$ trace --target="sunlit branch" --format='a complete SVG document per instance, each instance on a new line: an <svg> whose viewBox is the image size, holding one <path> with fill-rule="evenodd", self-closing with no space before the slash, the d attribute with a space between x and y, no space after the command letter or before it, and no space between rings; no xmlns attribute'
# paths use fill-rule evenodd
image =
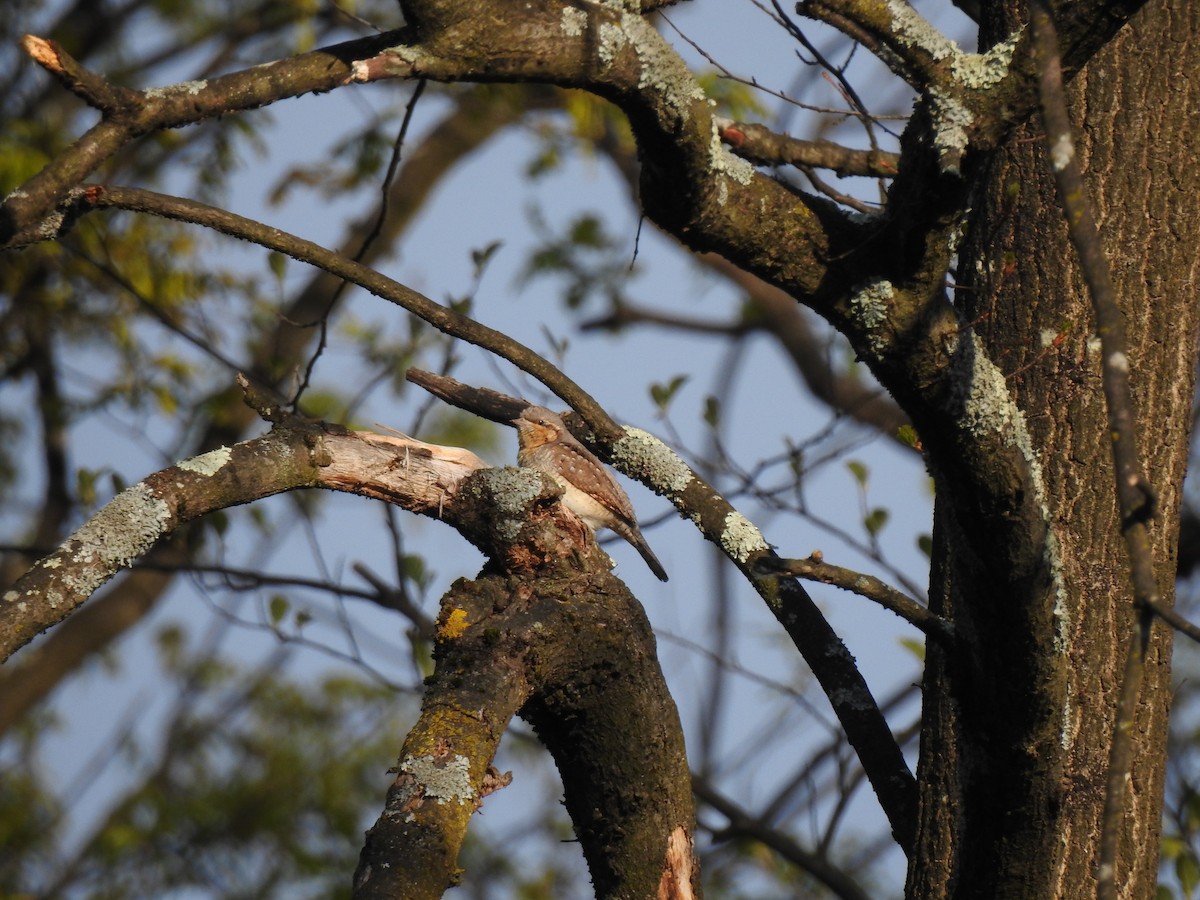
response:
<svg viewBox="0 0 1200 900"><path fill-rule="evenodd" d="M1036 56L1040 71L1039 89L1048 151L1060 202L1091 300L1101 345L1102 373L1122 529L1129 555L1135 610L1114 724L1097 865L1097 900L1113 900L1117 896L1116 861L1126 814L1126 797L1133 760L1134 733L1155 609L1161 608L1147 523L1154 514L1155 491L1143 472L1137 444L1137 426L1130 388L1130 364L1122 314L1077 156L1066 101L1057 35L1051 12L1044 0L1034 0L1031 11Z"/></svg>
<svg viewBox="0 0 1200 900"><path fill-rule="evenodd" d="M912 847L915 782L899 749L862 676L836 633L798 582L760 574L755 567L758 561L775 557L773 551L757 529L702 477L672 456L658 459L683 484L668 495L681 511L686 510L708 540L716 544L744 574L786 630L824 690L877 795L898 844L907 854ZM407 377L451 403L463 397L462 385L454 379L410 369ZM491 391L490 403L504 396ZM590 436L578 434L587 443ZM599 451L606 447L592 443ZM470 389L469 397L480 389Z"/></svg>
<svg viewBox="0 0 1200 900"><path fill-rule="evenodd" d="M137 91L112 86L99 76L89 73L54 42L30 35L23 42L26 50L39 64L104 115L101 121L3 201L0 211L0 248L52 238L63 222L53 211L73 188L129 142L152 131L174 127L261 106L307 93L327 91L348 83L351 62L397 42L397 32L351 41L211 79Z"/></svg>
<svg viewBox="0 0 1200 900"><path fill-rule="evenodd" d="M955 45L903 0L891 0L885 3L862 0L802 0L797 6L798 13L827 23L866 47L898 75L914 87L921 89L944 84L946 76L940 63L953 49Z"/></svg>
<svg viewBox="0 0 1200 900"><path fill-rule="evenodd" d="M740 156L760 165L780 165L807 166L831 170L839 176L857 176L891 178L897 174L900 158L899 154L883 151L851 149L827 140L805 140L774 132L760 124L735 122L729 119L717 119L720 137Z"/></svg>

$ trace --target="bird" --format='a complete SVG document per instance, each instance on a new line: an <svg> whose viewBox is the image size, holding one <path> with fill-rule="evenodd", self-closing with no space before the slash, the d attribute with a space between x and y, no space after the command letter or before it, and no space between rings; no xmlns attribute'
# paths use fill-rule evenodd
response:
<svg viewBox="0 0 1200 900"><path fill-rule="evenodd" d="M660 581L666 582L669 577L641 534L630 499L603 463L570 433L559 415L544 407L530 405L512 422L518 429L518 464L550 475L563 489L562 503L593 530L603 527L610 528L634 547Z"/></svg>

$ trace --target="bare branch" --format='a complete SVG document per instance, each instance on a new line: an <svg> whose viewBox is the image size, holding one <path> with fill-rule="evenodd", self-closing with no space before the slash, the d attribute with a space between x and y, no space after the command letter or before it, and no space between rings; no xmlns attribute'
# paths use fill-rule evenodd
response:
<svg viewBox="0 0 1200 900"><path fill-rule="evenodd" d="M0 249L54 237L63 223L53 212L74 187L131 140L156 130L176 127L235 112L264 106L279 100L308 93L328 91L349 83L351 60L371 55L398 40L397 32L352 41L204 81L190 82L136 92L112 87L84 70L52 42L27 36L25 45L35 58L83 98L105 113L103 119L16 191L9 194L0 207Z"/></svg>
<svg viewBox="0 0 1200 900"><path fill-rule="evenodd" d="M99 587L143 556L159 541L181 525L212 512L296 488L321 487L382 499L427 516L449 519L458 487L466 476L487 466L468 451L368 433L353 433L316 423L304 424L293 418L269 435L210 452L155 473L121 493L11 586L0 605L0 658L5 659L40 632L66 618Z"/></svg>
<svg viewBox="0 0 1200 900"><path fill-rule="evenodd" d="M793 838L747 811L717 790L707 780L693 774L692 786L697 798L724 816L729 823L725 829L713 834L716 839L732 839L747 837L762 843L830 889L834 896L847 900L867 900L869 894L846 872L831 864L826 857L803 848Z"/></svg>
<svg viewBox="0 0 1200 900"><path fill-rule="evenodd" d="M577 432L577 437L615 463L620 470L664 494L738 567L775 615L813 671L831 703L874 788L896 840L906 853L911 849L915 823L915 781L862 676L836 633L798 582L764 575L757 571L757 563L775 556L759 529L732 506L719 492L656 438L638 429L626 428L618 441L609 441L594 433ZM454 379L421 372L416 381L424 386L441 385L438 394L453 402L460 392Z"/></svg>
<svg viewBox="0 0 1200 900"><path fill-rule="evenodd" d="M884 151L856 150L825 140L804 140L773 132L761 124L735 122L729 119L717 119L720 137L740 156L760 165L780 165L807 166L832 170L838 176L859 176L889 178L897 174L900 158L899 154Z"/></svg>
<svg viewBox="0 0 1200 900"><path fill-rule="evenodd" d="M945 85L946 77L942 62L962 52L904 0L892 0L882 3L865 0L804 0L797 5L797 12L831 25L867 48L897 74L918 90Z"/></svg>
<svg viewBox="0 0 1200 900"><path fill-rule="evenodd" d="M86 69L67 53L54 41L27 34L22 40L22 47L31 58L62 83L64 87L101 112L110 113L136 102L137 92L118 86L111 85L102 77Z"/></svg>
<svg viewBox="0 0 1200 900"><path fill-rule="evenodd" d="M785 574L829 584L860 595L875 602L904 619L930 637L942 641L950 641L953 637L953 629L950 624L916 601L876 577L824 562L817 553L806 559L784 559L776 569L776 563L762 564L764 568L771 568L779 574Z"/></svg>
<svg viewBox="0 0 1200 900"><path fill-rule="evenodd" d="M1034 0L1031 10L1036 55L1040 71L1039 87L1048 152L1060 202L1091 300L1101 343L1102 373L1122 530L1129 553L1135 612L1114 726L1097 867L1097 898L1111 900L1117 896L1116 863L1133 758L1133 731L1137 715L1154 610L1161 607L1147 522L1154 515L1155 491L1143 473L1138 447L1124 322L1075 149L1063 85L1062 65L1054 21L1045 0Z"/></svg>

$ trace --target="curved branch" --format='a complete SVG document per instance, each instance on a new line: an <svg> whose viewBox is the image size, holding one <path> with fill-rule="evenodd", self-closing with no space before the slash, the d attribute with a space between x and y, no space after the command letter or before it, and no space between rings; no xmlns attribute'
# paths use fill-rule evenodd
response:
<svg viewBox="0 0 1200 900"><path fill-rule="evenodd" d="M400 47L354 67L356 79L389 75L488 80L535 80L580 84L625 102L644 152L664 164L642 167L647 209L677 232L686 232L715 249L728 250L802 294L835 289L838 279L827 279L827 263L859 229L827 203L795 195L721 149L706 99L685 67L653 29L637 15L590 3L583 17L526 9L531 20L512 23L527 44L510 46L514 31L493 28L487 21L463 22L463 8L440 9L431 2L427 45ZM750 565L771 551L760 533L710 487L646 434L620 430L593 400L554 368L505 336L463 319L364 267L353 270L344 258L285 234L200 205L128 189L95 187L74 194L67 209L120 204L198 222L312 261L422 315L442 330L497 350L542 381L579 411L596 432L597 443L618 466L671 498L678 507L697 511L703 529L749 577L819 676L868 772L902 847L911 845L915 791L912 776L851 657L802 589L753 575ZM745 222L789 221L794 239L787 247L771 241L755 241ZM599 31L609 35L611 54L602 77L580 76L579 52L603 60L594 41ZM460 39L472 44L472 56L439 56L439 51L458 51ZM548 48L563 51L552 60L537 52ZM53 232L61 226L52 220L42 231Z"/></svg>
<svg viewBox="0 0 1200 900"><path fill-rule="evenodd" d="M760 572L757 565L777 558L758 528L658 439L639 429L626 427L616 442L580 431L575 435L614 462L621 471L664 495L725 553L768 605L816 676L834 709L874 788L898 844L908 853L914 833L915 782L901 752L852 657L806 591L795 580L783 580ZM411 371L408 378L453 403L461 385L449 377ZM513 398L490 398L488 402L514 402Z"/></svg>
<svg viewBox="0 0 1200 900"><path fill-rule="evenodd" d="M0 605L0 661L6 658L42 631L65 619L109 579L151 550L162 539L182 525L214 511L297 488L320 487L384 499L425 515L449 519L458 485L470 473L486 466L470 453L365 433L355 433L291 419L265 436L203 454L153 474L118 495L10 587Z"/></svg>
<svg viewBox="0 0 1200 900"><path fill-rule="evenodd" d="M23 43L35 60L104 114L102 120L18 189L7 196L0 208L0 248L9 248L54 237L64 222L53 214L68 192L131 140L153 131L176 127L310 93L327 91L348 84L352 60L373 54L397 40L399 31L344 43L208 80L137 91L113 87L96 75L87 72L54 42L28 35Z"/></svg>
<svg viewBox="0 0 1200 900"><path fill-rule="evenodd" d="M854 593L871 600L900 617L930 637L940 641L950 641L953 637L953 629L950 624L908 596L877 578L842 567L826 563L815 555L805 559L784 559L775 571L779 574L786 574L835 586Z"/></svg>
<svg viewBox="0 0 1200 900"><path fill-rule="evenodd" d="M846 872L832 864L824 855L807 850L791 837L779 829L771 826L765 818L756 817L714 788L708 780L694 774L692 781L693 790L697 798L717 811L729 821L727 827L715 833L713 837L726 840L746 837L758 841L801 869L828 888L840 900L868 900L870 895Z"/></svg>

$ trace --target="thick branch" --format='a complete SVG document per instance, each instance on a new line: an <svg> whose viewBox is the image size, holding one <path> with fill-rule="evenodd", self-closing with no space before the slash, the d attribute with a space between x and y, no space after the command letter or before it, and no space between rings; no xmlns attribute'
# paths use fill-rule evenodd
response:
<svg viewBox="0 0 1200 900"><path fill-rule="evenodd" d="M1122 529L1129 555L1136 612L1123 674L1111 749L1097 871L1097 898L1108 900L1117 897L1116 864L1120 837L1124 826L1129 774L1133 766L1134 734L1154 611L1160 603L1147 522L1154 512L1155 492L1143 473L1138 448L1124 322L1075 149L1065 95L1057 35L1051 13L1043 0L1035 0L1030 11L1040 75L1039 85L1046 139L1057 191L1092 304L1101 343L1102 373Z"/></svg>
<svg viewBox="0 0 1200 900"><path fill-rule="evenodd" d="M448 518L460 481L484 464L465 452L376 435L329 429L317 423L303 425L292 423L265 436L204 454L158 472L122 492L11 586L0 601L0 659L5 659L39 633L65 619L98 588L180 526L205 514L296 488L321 487L385 499L425 515Z"/></svg>
<svg viewBox="0 0 1200 900"><path fill-rule="evenodd" d="M615 442L581 430L575 435L618 465L619 469L668 497L733 562L768 605L814 673L830 701L875 790L899 845L907 851L913 838L915 782L899 748L852 657L810 597L797 582L759 573L758 563L777 558L758 528L741 514L723 496L658 439L640 429L626 428ZM452 402L459 393L453 378L410 372L410 378Z"/></svg>

